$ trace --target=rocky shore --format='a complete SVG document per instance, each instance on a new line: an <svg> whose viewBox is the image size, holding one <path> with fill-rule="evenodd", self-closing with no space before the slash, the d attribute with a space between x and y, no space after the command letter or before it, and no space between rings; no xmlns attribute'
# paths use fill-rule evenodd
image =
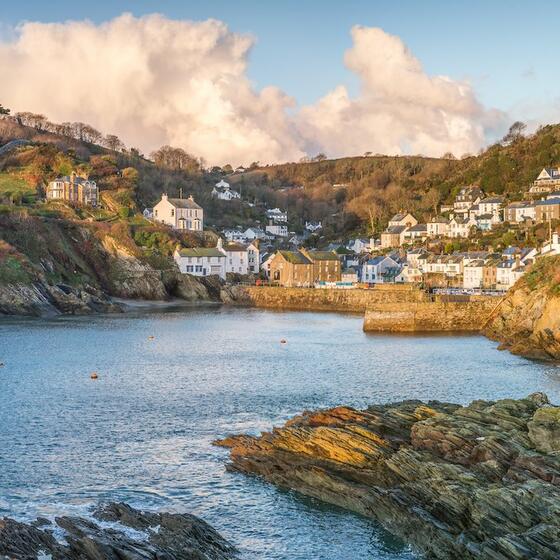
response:
<svg viewBox="0 0 560 560"><path fill-rule="evenodd" d="M11 519L0 519L0 560L160 560L232 560L238 558L236 549L216 532L210 525L192 515L184 514L142 512L122 503L111 503L96 509L91 520L78 517L58 517L53 523L41 518L31 524L21 523Z"/></svg>
<svg viewBox="0 0 560 560"><path fill-rule="evenodd" d="M560 408L549 404L546 395L538 393L520 400L476 401L467 406L437 402L406 401L393 404L371 406L364 410L341 407L303 414L289 421L282 427L256 437L245 435L233 436L215 443L231 448L229 469L260 477L280 487L293 490L374 518L389 530L407 540L416 549L433 559L494 560L557 560L560 556Z"/></svg>

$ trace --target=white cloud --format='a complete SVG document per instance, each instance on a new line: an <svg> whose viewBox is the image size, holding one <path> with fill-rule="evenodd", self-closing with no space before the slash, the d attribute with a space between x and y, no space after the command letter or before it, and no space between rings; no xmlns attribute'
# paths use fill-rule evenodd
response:
<svg viewBox="0 0 560 560"><path fill-rule="evenodd" d="M171 20L157 14L138 18L125 14L99 26L87 21L55 24L24 23L14 36L0 44L0 100L6 107L45 113L54 121L81 120L102 130L118 134L126 143L149 152L163 144L179 146L214 163L241 163L297 160L307 152L325 151L330 157L368 152L441 154L450 150L458 154L479 149L485 141L485 128L495 123L498 115L482 108L469 84L427 75L399 38L374 28L355 27L352 31L354 45L346 54L345 63L362 81L361 93L353 100L344 86L339 86L315 104L290 114L287 109L297 107L294 100L274 86L255 91L246 75L248 56L254 38L231 32L224 23L214 20L196 22Z"/></svg>

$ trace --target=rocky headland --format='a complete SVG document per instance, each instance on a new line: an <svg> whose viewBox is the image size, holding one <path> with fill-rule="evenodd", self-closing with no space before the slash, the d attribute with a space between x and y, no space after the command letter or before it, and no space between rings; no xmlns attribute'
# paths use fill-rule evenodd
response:
<svg viewBox="0 0 560 560"><path fill-rule="evenodd" d="M77 517L59 517L53 522L42 518L31 524L21 523L8 518L0 519L0 560L104 560L232 560L238 558L236 549L215 531L210 525L193 515L185 514L143 512L121 503L111 503L98 508L93 514L93 520Z"/></svg>
<svg viewBox="0 0 560 560"><path fill-rule="evenodd" d="M272 483L371 517L430 558L474 560L557 560L560 556L560 408L549 404L546 395L538 393L520 400L476 401L467 406L437 402L406 401L394 404L376 405L360 410L344 407L305 413L258 437L246 435L233 436L215 443L230 448L230 469L251 475L257 475Z"/></svg>
<svg viewBox="0 0 560 560"><path fill-rule="evenodd" d="M529 272L517 282L515 286L509 291L505 299L487 322L483 332L487 336L500 342L500 348L530 358L553 361L560 361L560 256L539 259Z"/></svg>

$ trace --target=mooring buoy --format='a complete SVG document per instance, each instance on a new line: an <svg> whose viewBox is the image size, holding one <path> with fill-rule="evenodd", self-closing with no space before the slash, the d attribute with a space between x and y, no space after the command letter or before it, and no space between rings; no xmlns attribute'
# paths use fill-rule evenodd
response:
<svg viewBox="0 0 560 560"><path fill-rule="evenodd" d="M93 372L90 374L90 378L93 380L97 380L98 379L98 375L97 372Z"/></svg>

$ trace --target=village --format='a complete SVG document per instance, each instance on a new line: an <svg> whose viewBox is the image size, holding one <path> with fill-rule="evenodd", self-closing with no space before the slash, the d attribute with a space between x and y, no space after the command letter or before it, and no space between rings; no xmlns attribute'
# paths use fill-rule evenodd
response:
<svg viewBox="0 0 560 560"><path fill-rule="evenodd" d="M321 232L322 222L306 222L303 233L290 232L288 226L288 212L279 208L270 208L265 210L266 226L259 223L251 227L222 229L214 247L176 247L173 257L181 273L202 277L215 275L223 280L289 287L313 287L323 289L367 288L378 284L407 283L450 293L473 293L502 294L515 284L538 257L560 254L559 234L552 228L552 221L560 219L560 168L544 168L526 192L523 200L509 201L500 196L488 196L476 185L461 187L451 204L441 206L438 215L421 224L413 214L405 210L394 215L378 238L357 238L329 244L319 250L306 247L308 238ZM487 233L504 224L517 228L543 223L548 225L548 239L538 247L510 246L498 250L482 245L475 250L444 252L437 249L442 243L470 239ZM175 230L197 233L204 233L204 209L190 196L183 198L182 193L177 199L164 194L154 207L145 209L143 215L145 219L166 225ZM95 206L100 202L96 183L72 174L48 183L46 200L63 200L77 204ZM222 179L212 187L211 196L225 203L241 199L241 195Z"/></svg>

